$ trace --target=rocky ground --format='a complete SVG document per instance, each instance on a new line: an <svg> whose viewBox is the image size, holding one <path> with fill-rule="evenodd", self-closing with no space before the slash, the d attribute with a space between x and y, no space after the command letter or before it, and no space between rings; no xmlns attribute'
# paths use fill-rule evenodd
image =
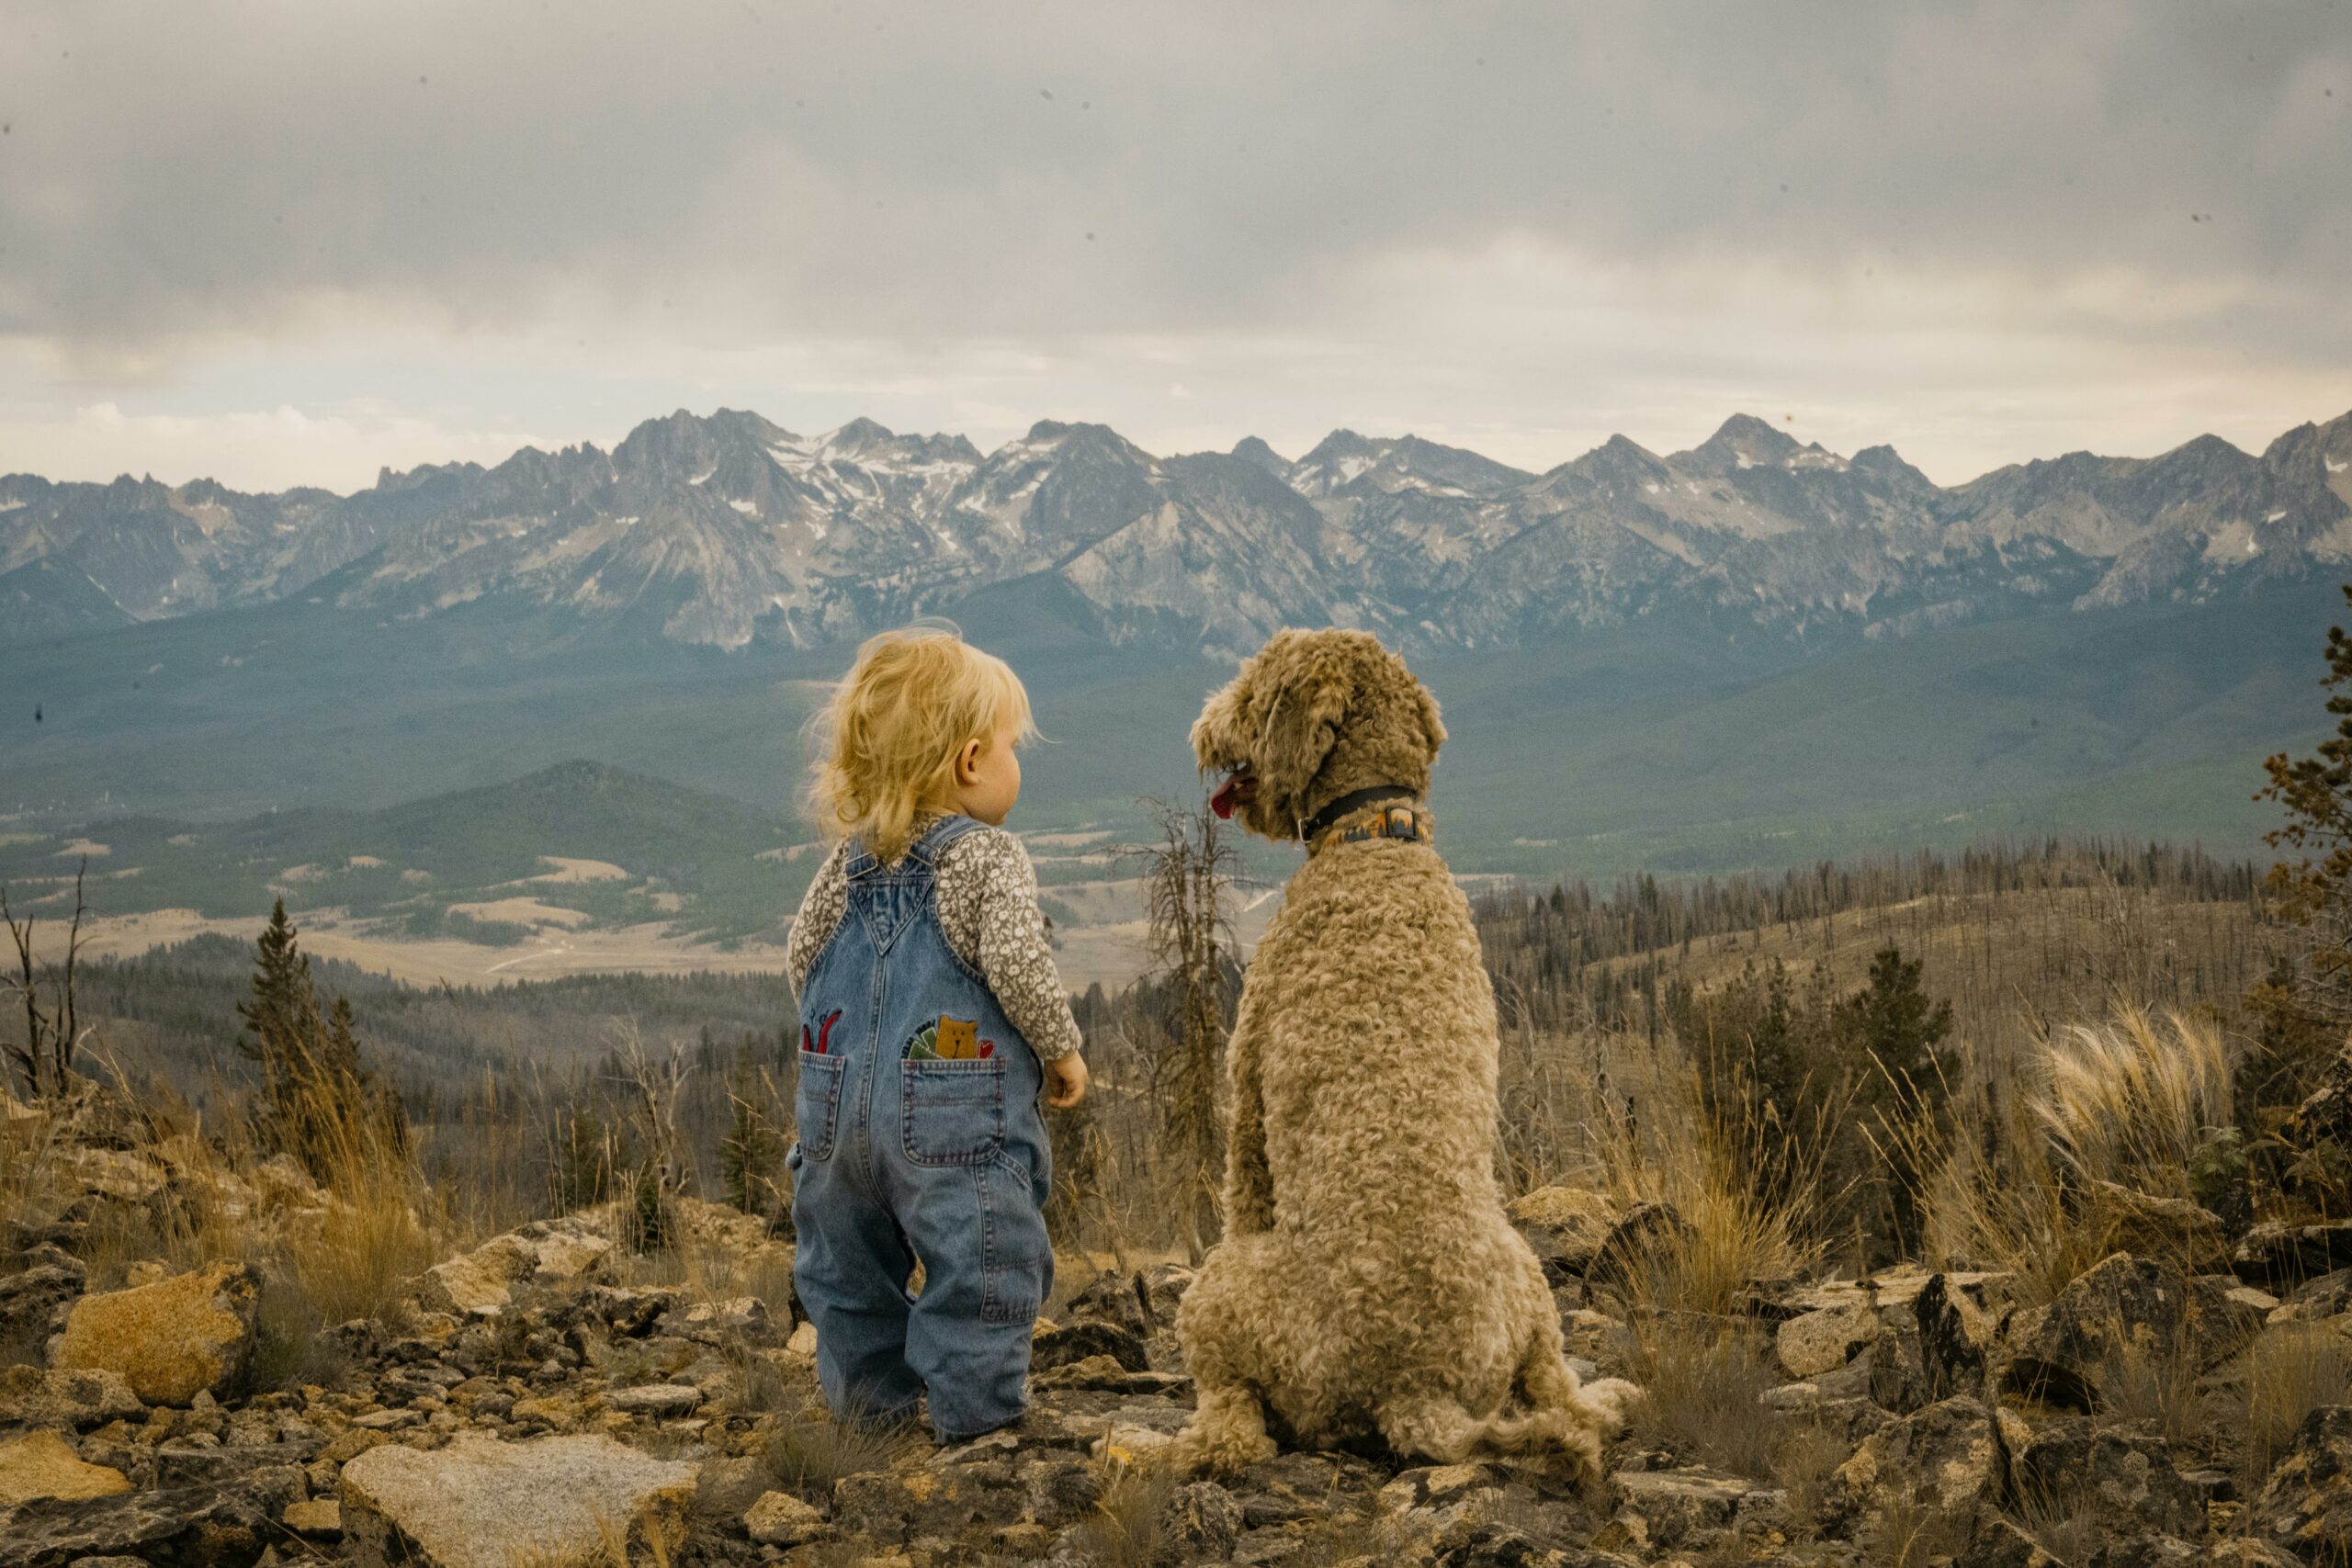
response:
<svg viewBox="0 0 2352 1568"><path fill-rule="evenodd" d="M1573 1350L1588 1370L1650 1371L1657 1402L1611 1452L1609 1474L1579 1485L1500 1463L1433 1467L1378 1452L1296 1452L1216 1482L1170 1476L1155 1460L1192 1404L1170 1325L1190 1275L1176 1266L1100 1275L1038 1329L1035 1410L1021 1427L959 1448L834 1426L815 1396L812 1331L784 1301L640 1282L616 1214L592 1213L525 1226L424 1271L392 1320L326 1326L289 1367L266 1317L263 1271L235 1258L177 1271L133 1259L123 1289L85 1290L110 1208L148 1203L189 1174L159 1151L87 1128L67 1157L68 1201L18 1216L0 1242L0 1342L19 1349L0 1373L0 1568L325 1562L475 1568L571 1563L1044 1564L1099 1568L1196 1563L1528 1565L1955 1562L1965 1568L2331 1562L2352 1557L2352 1405L2323 1403L2300 1417L2256 1470L2224 1419L2253 1379L2315 1374L2265 1349L2285 1337L2316 1355L2352 1336L2352 1269L2327 1271L2352 1237L2325 1227L2256 1234L2212 1276L2119 1253L2033 1305L2001 1274L1894 1270L1870 1281L1758 1282L1736 1318L1682 1323L1633 1311L1607 1284L1674 1219L1556 1188L1522 1198L1514 1212L1553 1273ZM787 1254L757 1221L682 1198L679 1231L778 1264ZM281 1198L331 1213L331 1201L281 1168Z"/></svg>

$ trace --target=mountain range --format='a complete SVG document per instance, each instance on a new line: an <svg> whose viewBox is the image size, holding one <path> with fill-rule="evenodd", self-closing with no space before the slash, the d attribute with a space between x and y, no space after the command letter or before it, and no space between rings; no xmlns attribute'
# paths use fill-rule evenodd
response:
<svg viewBox="0 0 2352 1568"><path fill-rule="evenodd" d="M2209 434L2150 458L2064 456L2003 468L1958 487L1938 487L1885 445L1842 457L1743 413L1693 448L1661 457L1622 436L1540 475L1422 439L1334 433L1294 461L1252 436L1227 452L1156 457L1102 424L1046 422L985 455L962 436L899 434L862 418L823 435L797 435L751 412L647 420L614 447L524 448L493 468L463 462L383 472L368 490L243 494L206 479L175 485L126 476L103 485L0 477L0 642L19 642L299 599L379 623L429 622L459 607L510 610L558 626L714 649L821 648L1016 583L1049 590L1112 643L1179 643L1228 660L1282 624L1356 624L1418 651L1491 649L1668 616L1802 640L1889 637L1984 618L2228 598L2352 568L2352 414L2286 432L2256 457Z"/></svg>
<svg viewBox="0 0 2352 1568"><path fill-rule="evenodd" d="M115 905L187 904L211 874L260 897L251 868L278 851L328 863L272 828L223 861L209 829L309 811L380 813L343 855L430 870L449 897L473 884L415 828L411 802L524 802L501 853L607 860L695 901L676 918L742 932L790 900L806 863L753 860L788 829L803 722L864 634L918 614L946 614L1023 674L1048 741L1027 755L1020 825L1035 833L1145 834L1144 795L1182 801L1198 791L1185 728L1238 657L1281 624L1364 625L1404 649L1442 703L1450 732L1435 795L1448 862L1466 875L1762 868L2008 833L2143 832L2262 854L2261 758L2325 732L2321 653L2352 569L2352 415L2288 432L2255 456L2208 435L2151 458L2062 456L1938 487L1885 446L1840 456L1742 415L1691 449L1660 457L1622 437L1540 475L1423 439L1336 433L1294 460L1253 438L1225 453L1157 457L1099 424L1045 423L988 454L956 435L900 435L865 420L805 437L749 412L650 420L618 443L384 473L366 491L245 495L214 483L0 481L0 835L18 879L89 841L170 847L104 869ZM762 827L692 841L666 866L611 817L551 805L579 761L738 803ZM365 866L300 887L360 903L392 870Z"/></svg>

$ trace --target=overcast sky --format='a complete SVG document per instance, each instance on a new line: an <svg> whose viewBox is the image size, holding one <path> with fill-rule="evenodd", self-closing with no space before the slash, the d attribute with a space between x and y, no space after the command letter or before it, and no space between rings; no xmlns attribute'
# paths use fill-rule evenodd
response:
<svg viewBox="0 0 2352 1568"><path fill-rule="evenodd" d="M1939 481L2075 448L2145 455L2211 429L2256 450L2283 428L2352 410L2352 3L1427 4L863 3L253 4L0 1L0 469L355 488L386 464L502 457L519 443L609 442L670 408L749 407L805 432L869 414L896 428L961 430L986 448L1044 417L1105 421L1155 452L1221 447L1257 433L1295 456L1334 426L1432 437L1541 469L1622 432L1661 452L1693 445L1738 410L1842 450L1889 440Z"/></svg>

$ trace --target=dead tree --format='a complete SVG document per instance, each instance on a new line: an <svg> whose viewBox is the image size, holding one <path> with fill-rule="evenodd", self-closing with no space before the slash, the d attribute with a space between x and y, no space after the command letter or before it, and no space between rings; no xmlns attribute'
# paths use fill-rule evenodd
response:
<svg viewBox="0 0 2352 1568"><path fill-rule="evenodd" d="M17 973L4 981L21 1007L25 1018L24 1040L6 1044L6 1055L31 1100L64 1093L84 1036L78 1017L75 975L86 909L84 890L86 855L77 869L74 888L75 898L62 967L51 979L49 1002L44 1006L34 952L35 917L28 915L20 922L8 908L5 889L0 889L0 919L5 919L17 953Z"/></svg>
<svg viewBox="0 0 2352 1568"><path fill-rule="evenodd" d="M1169 1033L1151 1059L1154 1097L1159 1108L1163 1137L1179 1176L1176 1210L1188 1255L1196 1265L1221 1233L1219 1201L1225 1158L1225 1136L1219 1104L1225 1049L1222 890L1229 882L1235 853L1221 837L1217 818L1204 807L1185 811L1158 800L1148 802L1160 829L1160 842L1145 850L1150 958L1171 1003Z"/></svg>

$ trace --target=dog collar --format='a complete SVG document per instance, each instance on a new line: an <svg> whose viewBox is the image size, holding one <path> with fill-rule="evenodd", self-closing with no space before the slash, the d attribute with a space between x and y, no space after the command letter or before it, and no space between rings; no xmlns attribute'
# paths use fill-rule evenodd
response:
<svg viewBox="0 0 2352 1568"><path fill-rule="evenodd" d="M1412 800L1418 793L1402 785L1382 784L1356 790L1331 801L1311 818L1302 820L1298 826L1301 841L1313 842L1341 818L1373 805L1394 800Z"/></svg>
<svg viewBox="0 0 2352 1568"><path fill-rule="evenodd" d="M1351 828L1330 828L1308 846L1309 855L1336 844L1384 838L1428 843L1432 836L1430 825L1423 813L1411 806L1391 806L1368 821Z"/></svg>

